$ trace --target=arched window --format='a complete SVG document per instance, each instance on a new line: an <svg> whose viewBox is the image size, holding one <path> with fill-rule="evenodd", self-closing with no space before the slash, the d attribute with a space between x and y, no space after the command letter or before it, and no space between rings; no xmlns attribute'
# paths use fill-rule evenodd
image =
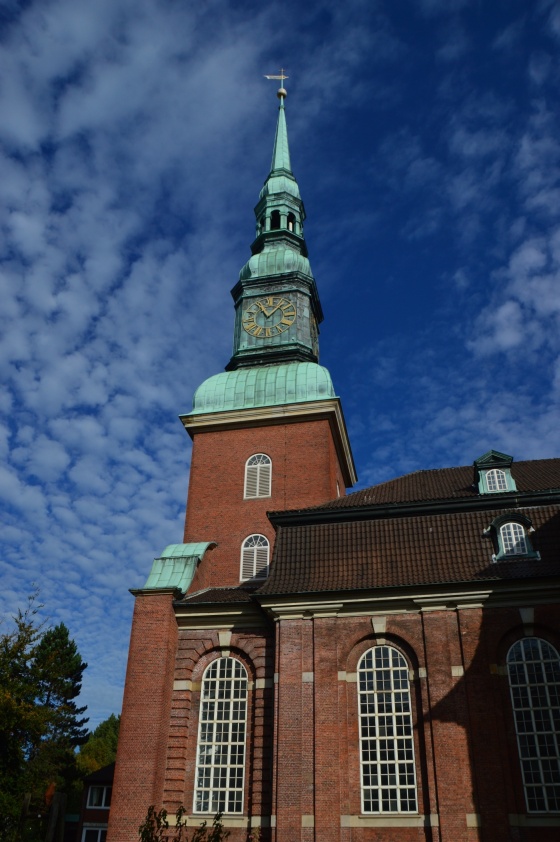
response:
<svg viewBox="0 0 560 842"><path fill-rule="evenodd" d="M271 230L275 230L280 228L280 212L281 211L277 210L272 211L270 219L271 219L270 226Z"/></svg>
<svg viewBox="0 0 560 842"><path fill-rule="evenodd" d="M508 673L527 808L529 812L560 812L560 658L556 649L545 640L529 637L518 641L510 649L507 658Z"/></svg>
<svg viewBox="0 0 560 842"><path fill-rule="evenodd" d="M194 813L214 813L218 812L242 813L246 732L248 679L246 670L240 662L230 657L221 657L211 663L204 673L201 691L201 704L197 754L196 783L194 797Z"/></svg>
<svg viewBox="0 0 560 842"><path fill-rule="evenodd" d="M245 479L244 498L267 497L271 495L271 459L264 454L255 454L247 460L245 468Z"/></svg>
<svg viewBox="0 0 560 842"><path fill-rule="evenodd" d="M526 555L528 551L524 526L518 522L507 522L500 527L500 540L503 556Z"/></svg>
<svg viewBox="0 0 560 842"><path fill-rule="evenodd" d="M294 214L292 213L288 213L287 218L287 226L288 230L293 232L295 229L295 223L296 219Z"/></svg>
<svg viewBox="0 0 560 842"><path fill-rule="evenodd" d="M244 581L255 578L260 579L266 578L268 574L269 558L269 553L270 549L269 542L265 536L259 534L255 534L250 536L242 543L241 558L241 580Z"/></svg>
<svg viewBox="0 0 560 842"><path fill-rule="evenodd" d="M494 492L505 491L508 489L505 471L498 469L493 469L486 472L486 478L487 488L489 492Z"/></svg>
<svg viewBox="0 0 560 842"><path fill-rule="evenodd" d="M405 813L417 811L416 781L413 738L413 731L408 666L404 658L395 648L385 645L381 645L366 651L358 664L362 808L363 813Z"/></svg>

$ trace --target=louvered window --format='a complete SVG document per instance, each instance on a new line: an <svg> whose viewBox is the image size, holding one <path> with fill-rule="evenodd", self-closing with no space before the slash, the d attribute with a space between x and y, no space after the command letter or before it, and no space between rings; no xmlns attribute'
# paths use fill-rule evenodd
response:
<svg viewBox="0 0 560 842"><path fill-rule="evenodd" d="M358 682L360 737L362 809L364 813L408 813L417 811L416 782L411 702L408 665L404 658L394 647L379 645L365 653L360 660L358 667Z"/></svg>
<svg viewBox="0 0 560 842"><path fill-rule="evenodd" d="M241 580L244 581L255 578L260 579L266 578L268 574L270 544L266 537L258 534L250 535L243 543L241 554Z"/></svg>
<svg viewBox="0 0 560 842"><path fill-rule="evenodd" d="M518 747L528 812L560 812L560 657L555 648L543 639L529 637L518 641L510 649L507 659L508 674L517 735Z"/></svg>
<svg viewBox="0 0 560 842"><path fill-rule="evenodd" d="M271 460L266 454L255 454L247 460L245 471L245 486L244 497L248 498L267 497L271 495Z"/></svg>
<svg viewBox="0 0 560 842"><path fill-rule="evenodd" d="M199 813L243 813L243 796L248 684L247 673L243 665L232 657L222 657L210 664L204 675L201 691L201 703L197 758L196 781L194 797L194 812Z"/></svg>

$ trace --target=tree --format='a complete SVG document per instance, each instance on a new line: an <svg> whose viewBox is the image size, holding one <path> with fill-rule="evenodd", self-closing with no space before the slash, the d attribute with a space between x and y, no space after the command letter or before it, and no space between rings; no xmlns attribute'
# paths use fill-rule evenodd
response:
<svg viewBox="0 0 560 842"><path fill-rule="evenodd" d="M85 709L78 707L74 701L80 692L83 672L86 668L64 623L46 630L37 621L37 614L42 606L36 604L36 594L30 597L26 610L15 615L13 629L0 635L0 839L9 838L15 831L25 794L31 794L31 805L41 808L47 788L52 784L64 789L77 775L75 748L87 739L86 719L80 718Z"/></svg>
<svg viewBox="0 0 560 842"><path fill-rule="evenodd" d="M83 775L87 775L115 761L120 723L120 716L111 714L107 719L100 723L97 727L89 736L87 740L78 753L77 760L78 768Z"/></svg>
<svg viewBox="0 0 560 842"><path fill-rule="evenodd" d="M62 623L43 633L34 651L33 669L36 686L36 703L43 714L45 727L41 740L33 746L28 759L29 774L38 784L56 782L67 787L78 775L76 764L75 749L87 740L88 732L84 726L88 718L80 718L87 707L78 707L74 701L81 691L82 676L87 664L83 663L74 641L70 639L67 627Z"/></svg>

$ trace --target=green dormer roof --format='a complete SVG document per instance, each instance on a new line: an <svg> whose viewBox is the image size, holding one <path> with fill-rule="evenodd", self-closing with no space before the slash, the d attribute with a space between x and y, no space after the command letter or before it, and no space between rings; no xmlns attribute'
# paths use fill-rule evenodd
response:
<svg viewBox="0 0 560 842"><path fill-rule="evenodd" d="M332 398L336 396L330 375L327 369L315 363L296 362L284 364L242 368L217 374L203 382L194 394L192 414L280 405Z"/></svg>
<svg viewBox="0 0 560 842"><path fill-rule="evenodd" d="M159 557L154 560L152 569L144 587L145 590L176 589L185 594L191 583L198 565L207 549L216 546L216 542L199 542L187 544L172 544L167 546Z"/></svg>

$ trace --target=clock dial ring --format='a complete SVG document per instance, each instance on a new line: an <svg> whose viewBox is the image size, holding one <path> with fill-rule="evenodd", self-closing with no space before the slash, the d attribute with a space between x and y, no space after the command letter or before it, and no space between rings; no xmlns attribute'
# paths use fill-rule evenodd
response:
<svg viewBox="0 0 560 842"><path fill-rule="evenodd" d="M296 306L290 299L277 295L271 295L258 298L251 302L242 315L242 327L249 334L259 339L267 339L280 335L290 328L296 318Z"/></svg>

